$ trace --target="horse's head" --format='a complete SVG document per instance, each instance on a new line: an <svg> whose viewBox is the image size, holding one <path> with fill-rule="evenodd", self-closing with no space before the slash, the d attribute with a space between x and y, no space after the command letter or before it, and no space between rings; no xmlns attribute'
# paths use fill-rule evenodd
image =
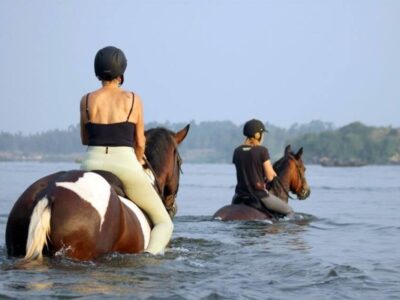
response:
<svg viewBox="0 0 400 300"><path fill-rule="evenodd" d="M162 198L164 204L171 218L173 218L177 211L176 196L178 191L181 166L182 161L178 151L178 145L186 138L190 125L188 125L176 133L164 128L156 128L146 131L146 148L145 153L154 171L156 178L156 185Z"/></svg>
<svg viewBox="0 0 400 300"><path fill-rule="evenodd" d="M283 185L287 187L290 191L298 196L298 199L303 200L309 196L311 192L310 188L305 177L305 171L306 169L302 160L301 157L303 153L303 148L300 148L298 152L295 154L291 151L291 147L289 144L285 149L284 155L281 159L274 163L274 169ZM288 196L288 191L285 191L287 195Z"/></svg>

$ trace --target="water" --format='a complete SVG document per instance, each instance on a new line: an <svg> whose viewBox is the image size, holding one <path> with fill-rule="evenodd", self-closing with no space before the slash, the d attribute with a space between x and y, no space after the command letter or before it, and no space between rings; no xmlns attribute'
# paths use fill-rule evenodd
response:
<svg viewBox="0 0 400 300"><path fill-rule="evenodd" d="M400 167L378 166L355 168L325 168L317 166L308 166L306 175L313 192L308 200L290 202L296 212L296 220L270 224L263 222L223 222L211 220L211 216L216 210L230 201L235 181L234 172L232 165L198 165L184 164L180 190L178 196L179 210L175 221L175 229L171 246L163 257L111 254L96 261L82 263L60 258L47 260L42 263L21 269L13 267L14 260L7 258L5 247L5 228L8 214L15 200L29 184L40 177L56 171L76 168L76 164L54 163L0 163L0 297L21 298L70 298L81 297L90 299L122 297L132 299L400 299L400 213L398 209L400 198Z"/></svg>

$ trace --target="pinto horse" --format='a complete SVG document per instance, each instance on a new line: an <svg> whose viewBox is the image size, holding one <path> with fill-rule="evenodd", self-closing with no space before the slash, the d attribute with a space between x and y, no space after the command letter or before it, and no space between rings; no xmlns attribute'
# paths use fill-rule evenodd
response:
<svg viewBox="0 0 400 300"><path fill-rule="evenodd" d="M6 229L6 243L8 256L24 257L26 261L42 258L43 254L47 256L63 255L70 258L80 260L92 260L100 256L111 252L128 253L140 253L147 247L151 229L151 225L145 214L131 201L123 197L122 184L116 176L109 172L72 170L55 173L42 178L32 184L18 199L12 209L9 216ZM189 129L189 125L175 133L164 128L149 129L146 133L146 156L154 171L155 185L171 218L176 214L176 208L175 199L178 191L181 160L177 147L185 138Z"/></svg>
<svg viewBox="0 0 400 300"><path fill-rule="evenodd" d="M301 158L303 151L302 147L296 154L292 153L290 145L285 148L284 156L272 165L278 176L278 182L268 191L288 204L289 192L296 194L300 200L304 200L309 196L311 192L305 177L305 167ZM277 221L280 217L278 214L257 209L251 206L243 204L231 204L221 208L214 214L213 218L224 221L241 220L266 220Z"/></svg>

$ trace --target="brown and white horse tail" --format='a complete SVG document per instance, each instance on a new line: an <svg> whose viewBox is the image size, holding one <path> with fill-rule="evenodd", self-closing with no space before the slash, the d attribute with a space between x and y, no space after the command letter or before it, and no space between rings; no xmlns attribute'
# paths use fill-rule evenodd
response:
<svg viewBox="0 0 400 300"><path fill-rule="evenodd" d="M46 197L38 201L32 213L28 231L28 234L26 246L26 254L24 258L26 261L38 259L42 259L42 252L45 245L47 245L47 240L50 233L50 229L51 209L49 205L49 201Z"/></svg>

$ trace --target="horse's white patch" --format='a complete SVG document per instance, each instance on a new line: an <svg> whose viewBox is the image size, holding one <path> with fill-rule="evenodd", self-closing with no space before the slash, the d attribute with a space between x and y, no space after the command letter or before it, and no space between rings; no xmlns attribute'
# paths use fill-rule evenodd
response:
<svg viewBox="0 0 400 300"><path fill-rule="evenodd" d="M141 227L144 238L145 245L145 249L146 249L149 243L151 228L148 222L146 217L140 208L135 204L131 201L125 198L121 197L119 197L121 201L131 209L135 215L136 215L141 225Z"/></svg>
<svg viewBox="0 0 400 300"><path fill-rule="evenodd" d="M91 172L85 172L84 175L75 182L57 182L56 186L62 187L70 190L74 192L78 195L85 201L90 203L97 211L101 220L100 225L100 230L103 223L108 206L111 192L110 186L106 180L101 176L95 173Z"/></svg>

